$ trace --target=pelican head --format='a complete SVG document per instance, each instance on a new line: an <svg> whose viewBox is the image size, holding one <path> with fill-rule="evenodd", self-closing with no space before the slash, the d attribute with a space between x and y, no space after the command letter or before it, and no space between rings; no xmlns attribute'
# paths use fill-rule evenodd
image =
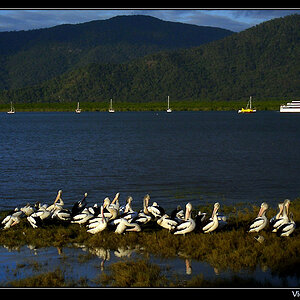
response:
<svg viewBox="0 0 300 300"><path fill-rule="evenodd" d="M110 203L110 200L107 196L104 200L103 205L104 208L108 207Z"/></svg>
<svg viewBox="0 0 300 300"><path fill-rule="evenodd" d="M260 212L259 210L258 217L261 217L263 214L268 208L268 204L265 202L264 201L261 205Z"/></svg>
<svg viewBox="0 0 300 300"><path fill-rule="evenodd" d="M190 202L186 204L186 209L185 220L188 220L190 217L192 208L192 204Z"/></svg>
<svg viewBox="0 0 300 300"><path fill-rule="evenodd" d="M290 200L289 199L285 199L284 204L284 208L286 208L286 212L288 215L289 204L290 206Z"/></svg>
<svg viewBox="0 0 300 300"><path fill-rule="evenodd" d="M87 191L84 195L85 199L86 198L88 194L87 195Z"/></svg>
<svg viewBox="0 0 300 300"><path fill-rule="evenodd" d="M219 201L218 203L217 201L214 205L213 213L212 214L212 218L215 214L216 215L217 212L220 207Z"/></svg>

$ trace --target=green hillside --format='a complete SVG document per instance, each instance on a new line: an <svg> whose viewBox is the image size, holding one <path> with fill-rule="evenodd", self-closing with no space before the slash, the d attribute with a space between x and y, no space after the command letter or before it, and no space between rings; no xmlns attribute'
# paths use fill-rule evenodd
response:
<svg viewBox="0 0 300 300"><path fill-rule="evenodd" d="M225 29L162 21L152 16L120 16L105 20L100 20L74 25L61 25L50 28L26 31L8 32L0 32L0 89L14 89L39 84L73 69L93 63L122 63L157 51L194 47L229 35L234 32Z"/></svg>
<svg viewBox="0 0 300 300"><path fill-rule="evenodd" d="M248 99L251 94L256 101L265 100L282 100L300 97L300 15L293 15L265 22L242 32L233 34L223 39L189 49L162 52L145 56L129 62L118 64L99 64L95 63L75 69L53 79L36 86L23 89L6 91L1 94L2 102L8 103L8 101L23 102L73 102L77 101L90 102L107 102L111 97L116 102L143 102L164 101L169 94L173 101L239 101Z"/></svg>

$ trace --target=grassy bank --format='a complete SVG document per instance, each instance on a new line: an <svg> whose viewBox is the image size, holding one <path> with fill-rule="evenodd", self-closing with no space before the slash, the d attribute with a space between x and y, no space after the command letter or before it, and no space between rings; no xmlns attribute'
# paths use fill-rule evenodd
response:
<svg viewBox="0 0 300 300"><path fill-rule="evenodd" d="M173 111L179 111L236 111L241 108L246 106L247 102L245 101L176 101L172 101L170 105ZM14 105L16 112L47 112L62 111L71 112L75 111L78 102L73 102L71 103L14 103ZM115 101L113 106L114 106L115 111L162 111L166 109L166 102L146 102L136 103ZM259 111L270 110L279 111L279 106L284 102L280 100L271 100L269 101L255 101L253 106ZM87 111L107 111L110 103L109 102L81 102L80 105L82 112ZM7 112L10 108L10 104L0 104L0 112Z"/></svg>
<svg viewBox="0 0 300 300"><path fill-rule="evenodd" d="M32 245L37 248L48 247L77 247L74 245L84 245L91 249L103 248L115 251L119 248L130 249L142 254L148 253L165 258L181 257L209 263L215 270L238 272L242 270L254 271L258 267L265 269L269 269L272 273L282 277L291 276L300 277L300 228L300 198L293 200L290 209L293 212L297 227L293 234L289 237L279 237L272 232L269 226L260 233L265 239L263 243L259 243L255 238L256 234L248 234L249 224L256 216L259 210L258 206L246 207L221 207L221 211L229 217L227 227L212 234L204 234L200 232L192 232L185 236L173 235L166 230L153 223L139 233L134 232L118 235L107 229L97 234L92 235L86 232L86 228L77 224L68 224L50 225L44 228L33 229L25 219L15 226L7 230L0 230L0 245L10 248L18 248L25 245ZM126 265L111 266L110 273L104 273L98 284L112 286L127 286L131 284L123 282L114 268L121 269L131 272L129 276L136 276L137 272L129 268L145 269L144 273L151 272L147 276L149 285L144 281L145 286L150 286L154 281L149 280L154 276L159 279L157 286L165 285L170 286L211 286L215 285L200 276L193 278L190 282L168 281L160 274L160 270L156 267L143 262L143 267L132 264L130 268ZM276 214L278 208L269 208L267 215L269 219ZM221 280L215 284L231 286L229 281ZM211 213L211 208L205 207L198 207L197 209ZM250 281L243 284L249 284L259 286L260 282ZM241 278L236 278L232 284L243 281ZM0 216L2 220L6 213L2 212ZM55 276L62 275L56 270ZM197 211L193 211L194 217ZM128 282L138 282L133 280Z"/></svg>

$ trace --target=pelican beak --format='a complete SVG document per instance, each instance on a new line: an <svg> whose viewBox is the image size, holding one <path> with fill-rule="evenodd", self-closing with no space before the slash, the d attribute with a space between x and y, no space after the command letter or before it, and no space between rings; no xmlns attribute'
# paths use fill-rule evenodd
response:
<svg viewBox="0 0 300 300"><path fill-rule="evenodd" d="M262 213L263 215L264 207L261 207L258 214L258 217L261 217Z"/></svg>

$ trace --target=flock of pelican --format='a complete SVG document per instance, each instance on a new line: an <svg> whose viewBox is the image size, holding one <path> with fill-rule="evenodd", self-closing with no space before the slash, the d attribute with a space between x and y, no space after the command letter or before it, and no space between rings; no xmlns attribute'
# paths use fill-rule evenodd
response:
<svg viewBox="0 0 300 300"><path fill-rule="evenodd" d="M1 222L2 228L7 229L18 224L24 216L33 228L42 227L48 224L52 224L56 222L72 223L76 223L86 227L87 232L91 234L96 234L108 228L118 234L122 234L126 232L140 232L147 224L155 222L159 226L166 229L171 233L175 235L184 235L193 231L207 233L211 233L222 228L227 225L227 217L218 212L220 205L217 201L214 205L211 217L206 214L199 211L194 219L192 217L192 203L187 203L185 207L185 212L179 205L168 215L163 208L156 201L149 205L150 197L148 193L143 200L143 209L139 211L135 211L132 207L133 198L129 196L126 201L126 204L121 206L119 202L119 193L117 193L112 201L107 196L101 205L95 204L89 207L87 201L87 193L85 193L83 199L75 203L71 209L66 208L62 199L62 190L59 190L55 200L51 205L37 203L33 206L29 204L21 208L16 208L5 217ZM272 232L276 232L279 236L289 236L296 228L292 213L288 214L290 200L287 199L278 205L279 211L268 223L266 215L266 211L268 207L267 203L262 203L257 217L250 225L248 232L259 232L265 228L269 222L272 227Z"/></svg>

